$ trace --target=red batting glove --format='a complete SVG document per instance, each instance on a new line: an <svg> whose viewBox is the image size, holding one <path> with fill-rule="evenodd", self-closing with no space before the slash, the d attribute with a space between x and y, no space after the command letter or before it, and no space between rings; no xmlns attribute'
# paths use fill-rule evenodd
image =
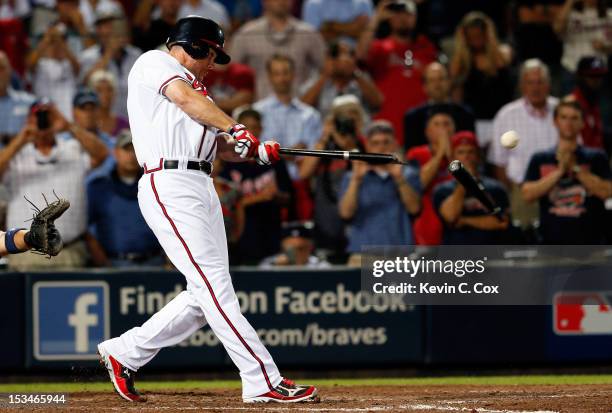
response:
<svg viewBox="0 0 612 413"><path fill-rule="evenodd" d="M227 132L236 142L235 148L235 152L239 154L241 158L245 159L255 157L260 146L260 142L252 133L248 131L244 125L240 124L236 124L230 128Z"/></svg>
<svg viewBox="0 0 612 413"><path fill-rule="evenodd" d="M272 165L280 160L280 156L279 152L280 146L278 142L272 141L266 141L259 145L258 151L258 155L256 158L257 163L260 165Z"/></svg>

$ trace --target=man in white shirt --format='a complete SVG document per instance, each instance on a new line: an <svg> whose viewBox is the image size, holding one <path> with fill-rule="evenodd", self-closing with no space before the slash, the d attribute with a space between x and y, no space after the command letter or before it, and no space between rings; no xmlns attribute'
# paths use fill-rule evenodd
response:
<svg viewBox="0 0 612 413"><path fill-rule="evenodd" d="M86 252L83 240L87 227L87 217L85 193L85 178L89 169L99 166L107 156L108 152L104 144L92 133L67 121L54 106L44 105L34 105L25 125L15 138L0 153L0 172L9 194L9 202L7 214L7 226L11 228L20 226L33 216L31 211L22 204L24 195L36 205L45 204L41 194L54 189L59 196L70 199L72 206L57 226L63 236L65 248L55 259L50 261L41 256L32 254L10 255L9 260L9 267L19 270L38 268L71 268L84 266L86 261ZM73 138L63 139L55 136L62 132L70 132Z"/></svg>
<svg viewBox="0 0 612 413"><path fill-rule="evenodd" d="M302 84L319 71L323 66L326 47L322 36L310 25L291 16L291 1L285 0L262 0L263 16L247 23L240 28L232 38L230 53L235 61L245 64L253 68L256 73L256 98L260 99L270 94L271 88L266 72L266 64L272 55L281 54L291 57L295 64L295 74L294 87Z"/></svg>
<svg viewBox="0 0 612 413"><path fill-rule="evenodd" d="M511 197L512 217L520 222L522 226L530 226L537 217L537 208L524 202L520 192L520 185L524 180L526 170L532 155L537 152L548 149L556 145L558 141L558 134L554 125L553 118L554 108L558 102L557 98L549 96L550 90L550 77L548 67L538 59L529 59L522 64L520 72L520 86L522 97L503 106L496 115L493 124L493 138L488 155L488 159L495 167L496 178L512 190ZM521 139L517 147L510 149L503 147L499 139L501 135L510 130L515 130Z"/></svg>
<svg viewBox="0 0 612 413"><path fill-rule="evenodd" d="M295 65L293 60L289 57L281 55L273 55L267 63L267 73L273 92L265 98L254 103L253 108L262 114L263 126L262 139L270 139L274 137L282 147L295 148L311 148L320 137L322 130L321 116L316 109L302 102L297 98L293 96L293 84L295 77ZM287 166L292 180L298 179L298 172L295 162L290 162Z"/></svg>

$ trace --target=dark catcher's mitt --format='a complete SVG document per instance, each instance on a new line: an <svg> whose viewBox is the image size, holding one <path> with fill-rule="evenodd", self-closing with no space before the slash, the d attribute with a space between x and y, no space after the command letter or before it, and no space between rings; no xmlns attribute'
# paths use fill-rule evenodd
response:
<svg viewBox="0 0 612 413"><path fill-rule="evenodd" d="M35 212L29 231L25 234L25 242L31 247L32 251L43 255L56 256L61 250L63 246L63 242L60 234L53 222L62 215L70 206L70 202L65 199L61 199L55 195L57 199L56 201L49 203L43 193L47 206L41 210L34 204L26 198L27 201L32 205Z"/></svg>

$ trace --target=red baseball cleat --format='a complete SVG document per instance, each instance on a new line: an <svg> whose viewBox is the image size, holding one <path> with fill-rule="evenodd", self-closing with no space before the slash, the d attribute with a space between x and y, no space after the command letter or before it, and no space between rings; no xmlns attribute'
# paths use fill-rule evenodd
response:
<svg viewBox="0 0 612 413"><path fill-rule="evenodd" d="M308 385L297 385L289 379L283 378L280 384L273 390L256 397L243 398L243 402L248 403L257 403L276 402L283 403L306 402L318 402L320 401L316 387Z"/></svg>
<svg viewBox="0 0 612 413"><path fill-rule="evenodd" d="M143 402L147 399L137 391L134 386L134 380L135 372L124 366L118 361L104 350L99 344L98 346L98 352L100 356L100 363L104 365L108 371L112 383L117 393L123 398L129 401L134 401Z"/></svg>

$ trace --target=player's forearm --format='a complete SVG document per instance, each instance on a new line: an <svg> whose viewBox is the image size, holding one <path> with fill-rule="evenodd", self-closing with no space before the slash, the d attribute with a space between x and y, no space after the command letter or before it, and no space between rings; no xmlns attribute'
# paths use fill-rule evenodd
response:
<svg viewBox="0 0 612 413"><path fill-rule="evenodd" d="M167 86L165 93L167 97L189 116L200 124L211 126L223 131L227 131L231 127L237 123L211 100L194 90L184 82L176 81Z"/></svg>
<svg viewBox="0 0 612 413"><path fill-rule="evenodd" d="M560 167L537 181L525 182L521 188L521 195L526 202L532 202L540 198L550 192L564 174L564 172Z"/></svg>
<svg viewBox="0 0 612 413"><path fill-rule="evenodd" d="M582 171L576 174L577 179L584 185L588 192L601 199L604 200L612 197L612 181L605 180L587 171Z"/></svg>

